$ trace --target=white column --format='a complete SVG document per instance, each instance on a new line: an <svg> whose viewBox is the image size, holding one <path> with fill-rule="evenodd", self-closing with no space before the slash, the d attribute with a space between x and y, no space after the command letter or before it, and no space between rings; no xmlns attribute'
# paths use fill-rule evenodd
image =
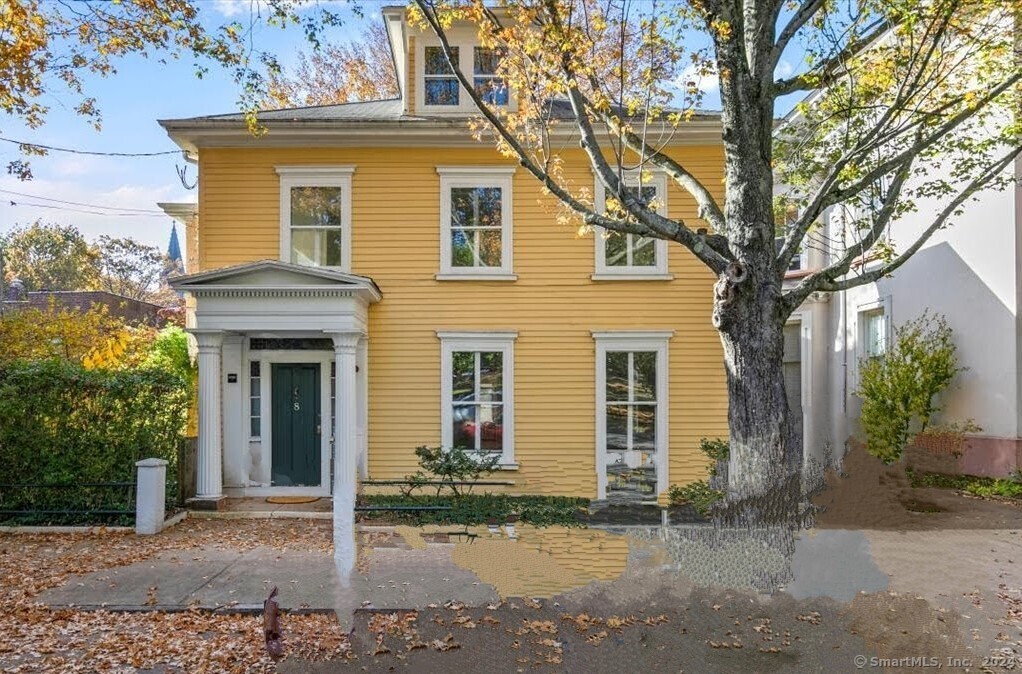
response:
<svg viewBox="0 0 1022 674"><path fill-rule="evenodd" d="M166 480L166 467L169 463L165 460L156 458L149 458L137 462L136 501L136 518L135 529L137 534L148 535L159 533L163 528L165 516Z"/></svg>
<svg viewBox="0 0 1022 674"><path fill-rule="evenodd" d="M214 331L194 331L194 335L198 344L198 423L197 480L196 499L215 500L222 498L222 432L221 409L221 355L222 333Z"/></svg>
<svg viewBox="0 0 1022 674"><path fill-rule="evenodd" d="M358 407L356 378L357 348L361 335L355 333L331 334L334 342L336 369L336 401L334 439L334 474L333 497L335 558L342 583L354 568L356 555L354 523L354 509L357 487L357 455L358 449L357 426L357 413Z"/></svg>

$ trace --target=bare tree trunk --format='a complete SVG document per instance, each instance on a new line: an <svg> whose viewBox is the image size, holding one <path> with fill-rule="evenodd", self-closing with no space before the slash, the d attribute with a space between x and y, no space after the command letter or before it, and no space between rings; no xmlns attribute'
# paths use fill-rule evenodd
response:
<svg viewBox="0 0 1022 674"><path fill-rule="evenodd" d="M724 348L730 406L728 415L730 435L729 496L740 498L764 494L801 467L801 444L794 436L783 378L783 321L770 311L748 301L730 308L731 320L719 331Z"/></svg>

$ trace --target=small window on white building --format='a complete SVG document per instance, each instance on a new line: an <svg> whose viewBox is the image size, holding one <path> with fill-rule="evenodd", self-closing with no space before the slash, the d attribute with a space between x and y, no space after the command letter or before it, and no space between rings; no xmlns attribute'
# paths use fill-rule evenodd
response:
<svg viewBox="0 0 1022 674"><path fill-rule="evenodd" d="M873 309L861 312L860 317L862 328L862 334L863 356L867 358L875 358L883 355L888 349L888 320L883 307Z"/></svg>
<svg viewBox="0 0 1022 674"><path fill-rule="evenodd" d="M298 265L332 267L350 272L351 210L351 176L354 167L325 167L278 167L277 172L281 176L280 195L281 231L281 260Z"/></svg>
<svg viewBox="0 0 1022 674"><path fill-rule="evenodd" d="M441 340L442 446L446 448L460 448L483 455L500 455L500 464L507 466L514 465L513 420L513 345L516 333L441 333L437 334Z"/></svg>
<svg viewBox="0 0 1022 674"><path fill-rule="evenodd" d="M512 176L515 169L495 168L453 168L441 167L437 170L441 177L441 275L458 276L506 276L512 274Z"/></svg>
<svg viewBox="0 0 1022 674"><path fill-rule="evenodd" d="M425 46L424 51L424 60L423 64L424 76L424 104L428 106L457 106L459 102L459 82L448 62L442 47L436 46ZM451 47L452 54L455 61L459 60L459 47Z"/></svg>
<svg viewBox="0 0 1022 674"><path fill-rule="evenodd" d="M597 227L595 231L596 247L596 277L634 276L662 276L667 274L667 240L647 237L635 234L614 232ZM662 216L667 216L667 180L665 174L645 172L642 176L637 172L630 172L625 178L627 190ZM595 205L597 212L604 212L607 207L607 193L601 182L597 179L595 187Z"/></svg>

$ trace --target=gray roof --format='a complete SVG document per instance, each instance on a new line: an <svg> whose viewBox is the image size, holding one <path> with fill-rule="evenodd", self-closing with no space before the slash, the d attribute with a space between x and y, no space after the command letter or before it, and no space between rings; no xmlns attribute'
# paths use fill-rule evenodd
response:
<svg viewBox="0 0 1022 674"><path fill-rule="evenodd" d="M403 122L449 120L453 119L449 114L438 118L430 115L407 115L403 113L403 104L400 98L382 100L259 111L257 118L261 122L275 122L279 123L296 122ZM161 124L168 121L175 125L184 124L222 123L231 125L245 122L245 115L242 111L229 113L170 120L161 120ZM559 119L570 119L574 117L568 100L556 99L551 101L552 117ZM696 111L695 118L714 119L719 118L719 113L715 111ZM466 118L479 114L473 111L465 114ZM619 112L622 116L634 117L627 115L622 108Z"/></svg>
<svg viewBox="0 0 1022 674"><path fill-rule="evenodd" d="M263 110L258 113L258 120L265 121L334 120L383 121L396 120L409 117L403 115L401 98L383 100L289 108L274 110ZM174 120L179 122L186 121L209 121L220 120L228 122L245 122L244 112L227 113Z"/></svg>

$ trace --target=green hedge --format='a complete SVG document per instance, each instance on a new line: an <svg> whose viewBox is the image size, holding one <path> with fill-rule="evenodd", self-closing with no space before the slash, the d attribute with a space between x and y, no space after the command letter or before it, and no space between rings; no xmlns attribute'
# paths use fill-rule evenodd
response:
<svg viewBox="0 0 1022 674"><path fill-rule="evenodd" d="M449 506L452 510L440 511L375 511L360 513L363 518L415 524L445 524L468 525L485 524L489 518L498 518L502 524L508 515L517 513L519 522L539 526L581 526L585 523L589 499L582 498L551 496L512 496L500 494L469 494L458 497L419 495L413 496L378 494L366 495L359 496L359 505L370 506Z"/></svg>
<svg viewBox="0 0 1022 674"><path fill-rule="evenodd" d="M190 387L181 376L159 368L127 370L88 370L74 362L54 361L13 362L0 368L0 484L80 484L135 481L135 461L154 456L168 461L168 479L175 476L179 438L186 421ZM33 509L114 509L131 507L130 490L97 488L58 489L7 489L0 490L0 510Z"/></svg>

